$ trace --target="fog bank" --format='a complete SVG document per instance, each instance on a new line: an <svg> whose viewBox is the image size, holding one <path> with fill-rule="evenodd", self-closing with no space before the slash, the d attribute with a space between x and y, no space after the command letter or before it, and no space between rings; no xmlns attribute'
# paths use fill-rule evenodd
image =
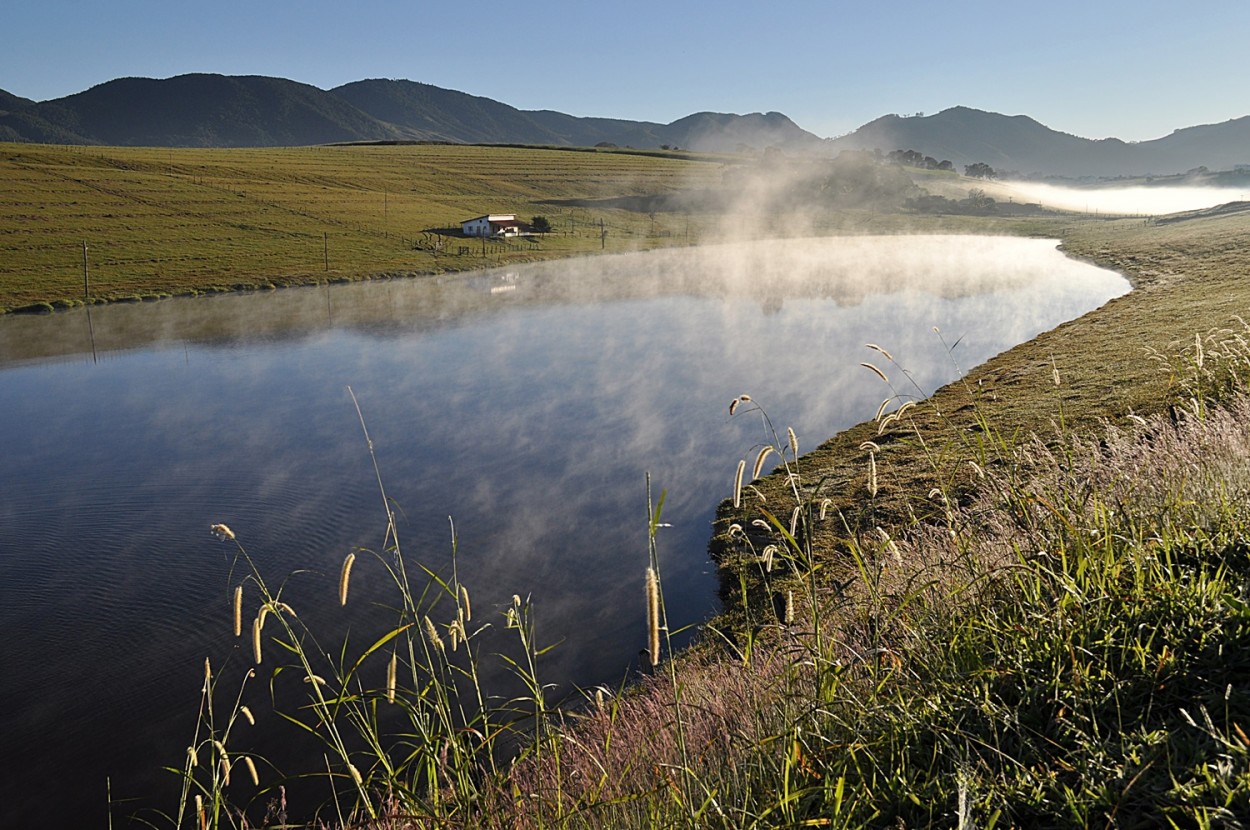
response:
<svg viewBox="0 0 1250 830"><path fill-rule="evenodd" d="M1016 201L1035 203L1039 202L1045 207L1091 213L1131 215L1158 215L1203 209L1234 201L1245 201L1250 195L1249 188L1224 188L1193 186L1148 186L1081 188L1029 182L1005 182L1002 189L1017 194Z"/></svg>

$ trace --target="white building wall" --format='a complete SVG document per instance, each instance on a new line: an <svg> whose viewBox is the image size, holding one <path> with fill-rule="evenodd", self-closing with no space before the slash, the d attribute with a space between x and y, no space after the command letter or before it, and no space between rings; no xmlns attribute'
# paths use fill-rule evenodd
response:
<svg viewBox="0 0 1250 830"><path fill-rule="evenodd" d="M517 216L513 214L491 214L462 222L462 233L467 236L490 236L492 232L492 224L516 222ZM511 230L509 234L515 234L516 230Z"/></svg>

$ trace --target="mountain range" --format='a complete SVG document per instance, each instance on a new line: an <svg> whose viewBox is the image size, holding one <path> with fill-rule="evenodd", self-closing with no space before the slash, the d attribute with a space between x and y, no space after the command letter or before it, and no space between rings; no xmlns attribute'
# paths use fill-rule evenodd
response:
<svg viewBox="0 0 1250 830"><path fill-rule="evenodd" d="M787 153L833 155L844 150L911 150L961 166L977 162L1026 175L1080 177L1167 175L1204 166L1216 171L1250 163L1250 116L1222 123L1180 129L1161 139L1134 143L1113 139L1091 140L1053 130L1024 115L1009 116L958 106L930 116L885 115L844 136L827 140L804 130L782 113L728 114L701 112L667 124L619 119L580 117L547 110L522 110L491 99L408 80L366 79L327 90L283 78L189 74L165 79L121 78L63 98L37 102L0 90L0 141L145 146L249 147L380 141L417 141L565 146L615 145L642 148L676 147L705 152L759 151L773 146Z"/></svg>
<svg viewBox="0 0 1250 830"><path fill-rule="evenodd" d="M882 116L846 136L828 141L831 150L913 149L939 160L948 159L960 166L980 161L994 168L1032 176L1096 177L1132 177L1183 173L1201 167L1222 171L1250 163L1250 115L1218 124L1179 129L1162 138L1131 143L1115 138L1093 140L1055 131L1024 115L1009 116L963 107L954 107L930 116Z"/></svg>

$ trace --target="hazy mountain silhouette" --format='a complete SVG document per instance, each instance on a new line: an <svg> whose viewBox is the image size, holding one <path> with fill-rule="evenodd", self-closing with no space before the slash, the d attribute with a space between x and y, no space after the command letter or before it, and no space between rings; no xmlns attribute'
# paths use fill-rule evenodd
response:
<svg viewBox="0 0 1250 830"><path fill-rule="evenodd" d="M1238 164L1250 164L1250 116L1218 124L1180 129L1161 139L1131 143L1114 138L1091 140L1053 130L1024 115L1009 116L958 106L930 116L883 116L847 135L827 142L832 150L912 149L939 160L951 160L957 167L981 161L996 169L1029 174L1106 177L1180 173L1203 165L1212 169L1229 169Z"/></svg>
<svg viewBox="0 0 1250 830"><path fill-rule="evenodd" d="M425 141L572 146L608 144L646 148L669 146L709 152L760 151L773 146L792 153L835 154L842 150L913 150L958 167L982 161L997 169L1028 174L1113 177L1179 173L1201 166L1217 170L1250 163L1250 116L1218 124L1182 128L1163 138L1132 144L1115 138L1091 140L1053 130L1024 115L1009 116L958 106L930 116L883 116L837 139L820 139L780 113L738 115L700 112L667 124L619 119L579 117L547 110L527 111L487 98L406 80L367 79L327 90L281 78L192 74L163 79L121 78L60 99L38 103L0 90L0 140L53 143L171 146L283 146L362 141Z"/></svg>

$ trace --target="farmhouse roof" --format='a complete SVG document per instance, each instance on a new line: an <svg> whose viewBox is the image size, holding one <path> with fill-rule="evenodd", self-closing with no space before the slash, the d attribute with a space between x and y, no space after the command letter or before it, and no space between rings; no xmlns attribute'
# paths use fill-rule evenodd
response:
<svg viewBox="0 0 1250 830"><path fill-rule="evenodd" d="M462 224L479 220L484 219L489 222L496 223L517 222L517 214L489 214L474 217L469 219L463 220Z"/></svg>

